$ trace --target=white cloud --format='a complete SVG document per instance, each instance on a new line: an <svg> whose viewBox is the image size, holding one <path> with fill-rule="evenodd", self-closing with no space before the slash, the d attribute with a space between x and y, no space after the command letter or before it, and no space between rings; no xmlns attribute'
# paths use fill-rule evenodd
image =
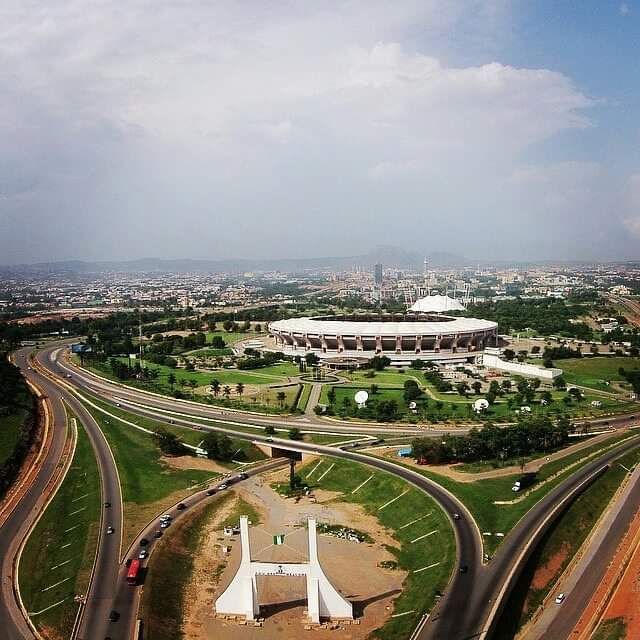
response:
<svg viewBox="0 0 640 640"><path fill-rule="evenodd" d="M623 16L627 16L630 12L630 8L628 4L624 2L619 5L619 14Z"/></svg>
<svg viewBox="0 0 640 640"><path fill-rule="evenodd" d="M61 5L13 0L0 9L0 92L6 97L0 104L1 162L13 168L3 193L34 188L41 201L30 199L29 216L44 215L53 205L64 219L92 239L98 230L107 251L132 252L134 246L115 232L114 220L146 232L151 252L244 255L248 253L299 254L310 224L318 231L317 253L352 252L354 237L364 246L381 241L375 234L387 215L393 215L398 243L407 243L403 230L422 222L433 232L466 228L480 212L492 220L521 219L525 225L542 211L554 210L556 216L577 204L592 211L581 190L598 171L593 166L549 163L539 167L523 160L529 150L560 132L591 127L588 112L593 103L567 76L552 70L522 68L484 60L462 67L451 64L453 49L498 38L509 9L496 0L422 0L394 3L364 1L290 4L216 2L160 3L143 0L115 3L70 1ZM474 251L480 238L490 242L495 233L482 227L462 241L462 251ZM246 218L252 234L237 234L229 219ZM175 245L185 226L200 231L181 247ZM382 222L363 234L363 222L374 216ZM25 209L14 209L6 217L16 223ZM420 46L410 37L420 32ZM536 229L530 232L533 253ZM10 240L4 250L16 252ZM339 224L345 233L331 233Z"/></svg>

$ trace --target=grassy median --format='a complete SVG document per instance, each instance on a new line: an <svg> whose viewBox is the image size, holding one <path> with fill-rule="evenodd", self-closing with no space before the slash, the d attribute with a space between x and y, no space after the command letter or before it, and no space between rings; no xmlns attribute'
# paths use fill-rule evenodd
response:
<svg viewBox="0 0 640 640"><path fill-rule="evenodd" d="M91 444L83 428L79 424L77 446L70 469L58 491L30 536L22 555L19 570L19 583L21 595L33 621L46 638L68 637L74 622L77 610L74 595L86 593L88 582L95 556L100 518L101 500L99 471Z"/></svg>

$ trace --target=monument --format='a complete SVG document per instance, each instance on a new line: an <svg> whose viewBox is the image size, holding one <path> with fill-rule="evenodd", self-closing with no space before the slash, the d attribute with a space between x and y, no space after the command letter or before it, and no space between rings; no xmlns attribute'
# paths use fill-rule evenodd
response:
<svg viewBox="0 0 640 640"><path fill-rule="evenodd" d="M231 582L215 602L216 612L220 614L244 615L248 621L255 619L259 614L259 602L256 577L260 575L271 576L306 576L306 583L308 616L311 622L319 623L321 618L338 619L353 619L352 604L343 597L330 582L322 570L318 557L316 523L315 519L308 519L308 536L309 558L307 562L272 562L252 561L251 556L249 538L248 518L243 515L240 519L241 560L237 571Z"/></svg>

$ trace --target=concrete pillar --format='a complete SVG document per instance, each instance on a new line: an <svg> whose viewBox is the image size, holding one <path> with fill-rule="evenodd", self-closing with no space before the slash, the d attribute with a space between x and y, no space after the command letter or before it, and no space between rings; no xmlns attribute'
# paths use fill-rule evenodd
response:
<svg viewBox="0 0 640 640"><path fill-rule="evenodd" d="M311 342L309 338L307 333L305 333L305 342L306 350L310 350L312 347Z"/></svg>
<svg viewBox="0 0 640 640"><path fill-rule="evenodd" d="M440 350L441 336L436 336L434 346L434 350L435 352L439 352Z"/></svg>
<svg viewBox="0 0 640 640"><path fill-rule="evenodd" d="M395 339L395 350L398 354L402 352L402 337L400 336L396 336Z"/></svg>
<svg viewBox="0 0 640 640"><path fill-rule="evenodd" d="M362 351L363 349L362 336L358 335L356 337L356 350L358 351Z"/></svg>
<svg viewBox="0 0 640 640"><path fill-rule="evenodd" d="M376 336L375 340L376 348L376 352L383 353L383 349L382 340L381 336Z"/></svg>
<svg viewBox="0 0 640 640"><path fill-rule="evenodd" d="M344 351L344 344L342 336L337 336L337 340L338 352L340 352Z"/></svg>
<svg viewBox="0 0 640 640"><path fill-rule="evenodd" d="M323 352L326 352L327 348L327 343L324 334L320 336L321 346Z"/></svg>
<svg viewBox="0 0 640 640"><path fill-rule="evenodd" d="M417 354L421 353L421 346L422 336L416 336L415 341L415 353Z"/></svg>

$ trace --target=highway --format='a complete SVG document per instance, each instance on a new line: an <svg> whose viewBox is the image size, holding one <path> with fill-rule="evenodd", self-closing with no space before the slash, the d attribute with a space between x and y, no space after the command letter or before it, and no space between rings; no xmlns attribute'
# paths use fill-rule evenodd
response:
<svg viewBox="0 0 640 640"><path fill-rule="evenodd" d="M294 450L350 459L394 474L407 480L433 497L450 517L455 532L457 547L457 563L446 592L417 636L422 640L440 638L448 640L490 637L493 626L488 620L496 620L513 584L531 549L574 493L580 490L594 473L623 453L640 444L640 438L622 444L589 463L561 483L525 515L503 542L495 556L487 566L482 564L482 543L475 522L462 504L446 490L415 471L389 461L335 448L239 432L222 425L231 423L246 427L289 424L295 422L239 413L226 415L217 410L187 402L181 402L123 387L69 367L57 357L57 349L49 348L38 353L38 364L54 375L66 377L63 382L96 394L112 405L120 404L129 411L166 421L170 416L176 425L224 431L239 437ZM122 574L119 580L115 578L116 591L107 591L86 619L103 616L110 594L123 618L109 630L109 636L117 640L121 637L120 632L133 622L136 608L132 591L123 590ZM297 421L296 426L305 429L342 432L341 426L318 421L303 426ZM357 425L358 433L380 433L380 427ZM634 417L607 419L612 424L638 423ZM113 566L103 568L106 582L113 583ZM354 433L354 425L344 425L344 432ZM420 433L437 435L441 429ZM466 574L457 570L463 565L468 567ZM452 519L453 512L461 515L460 519ZM66 391L60 392L65 397L74 395ZM109 462L102 460L101 468Z"/></svg>

